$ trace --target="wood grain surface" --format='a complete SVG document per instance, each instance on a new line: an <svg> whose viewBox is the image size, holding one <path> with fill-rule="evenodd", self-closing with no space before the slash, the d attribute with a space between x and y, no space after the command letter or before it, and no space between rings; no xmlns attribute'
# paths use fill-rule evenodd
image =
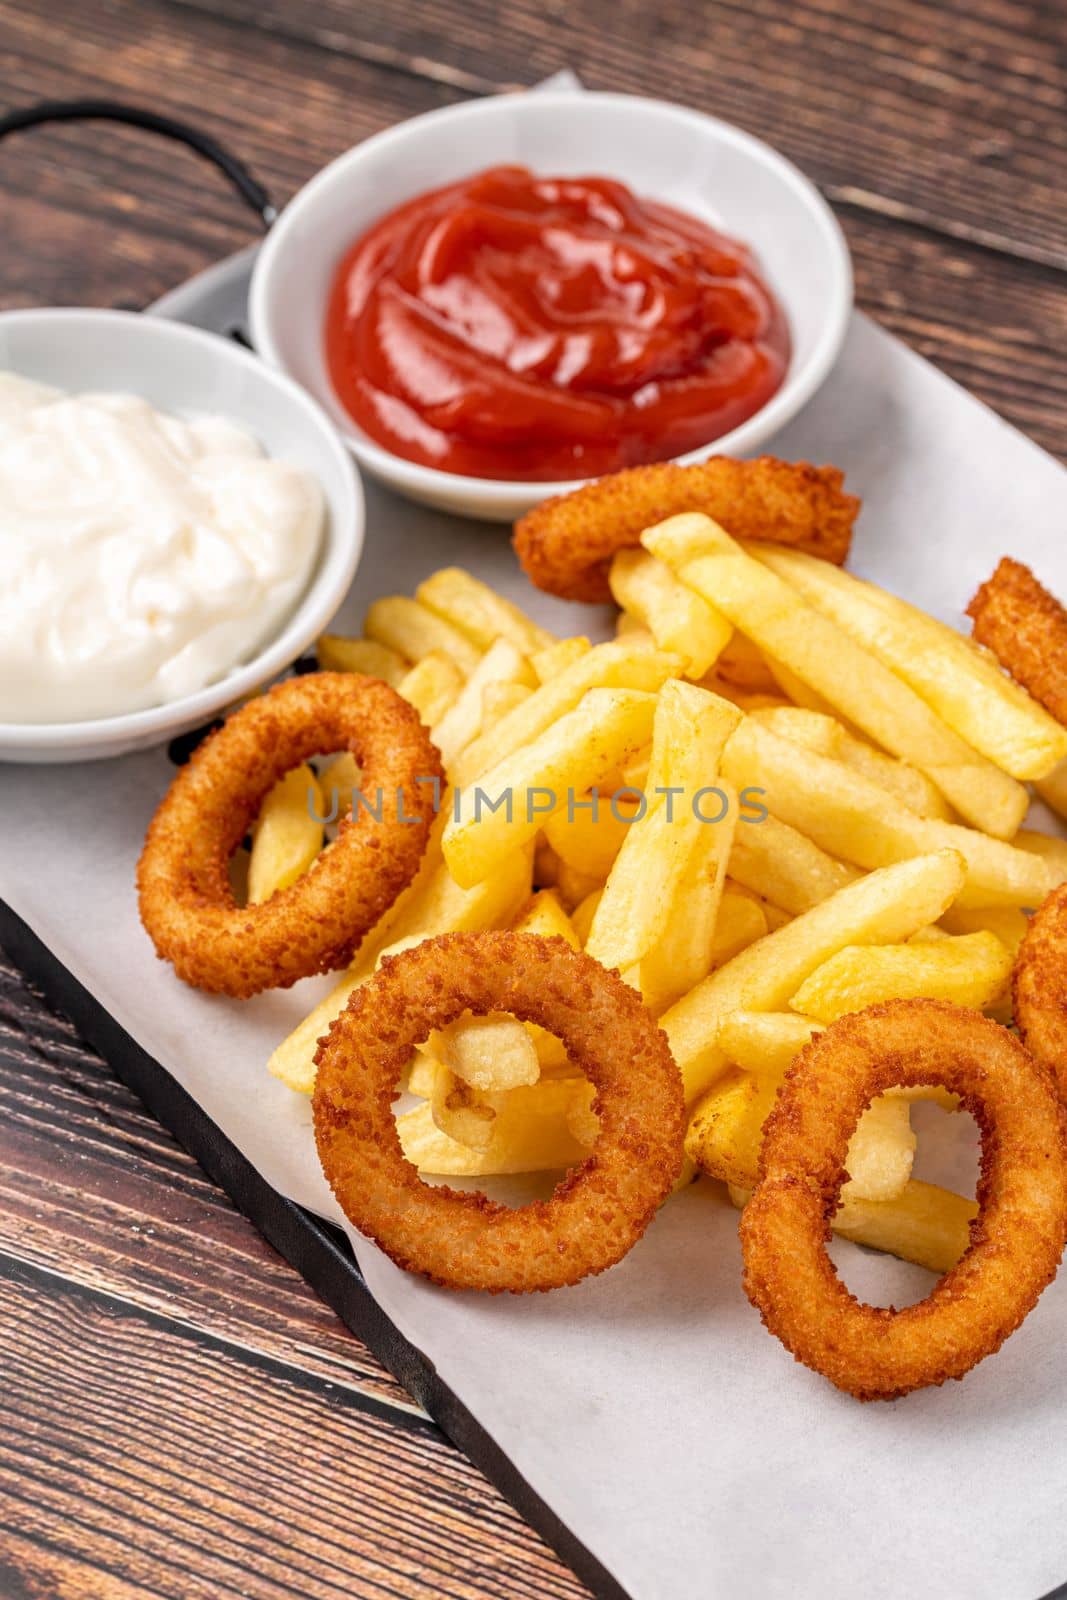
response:
<svg viewBox="0 0 1067 1600"><path fill-rule="evenodd" d="M0 1600L338 1596L565 1597L586 1592L87 1049L8 966L0 965L0 1315L4 1332L0 1413ZM713 0L413 0L81 0L77 7L0 0L0 61L5 109L43 97L111 95L190 119L233 147L282 202L322 164L357 140L410 114L575 67L590 88L658 94L721 115L768 139L807 170L837 208L854 254L860 305L1049 449L1067 460L1067 9L1017 0ZM0 307L60 303L139 306L255 236L256 225L217 174L183 151L128 130L100 125L41 129L0 144Z"/></svg>
<svg viewBox="0 0 1067 1600"><path fill-rule="evenodd" d="M307 1600L338 1596L534 1597L538 1600L575 1600L586 1591L150 1117L63 1021L50 1015L7 962L0 965L0 1328L4 1329L0 1402L0 1595L5 1600L156 1595L176 1600Z"/></svg>

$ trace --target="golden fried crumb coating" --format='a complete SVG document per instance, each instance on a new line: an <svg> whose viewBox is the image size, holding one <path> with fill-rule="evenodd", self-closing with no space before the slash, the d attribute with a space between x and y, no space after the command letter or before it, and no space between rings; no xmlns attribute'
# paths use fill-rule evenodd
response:
<svg viewBox="0 0 1067 1600"><path fill-rule="evenodd" d="M383 961L379 973L356 991L319 1045L313 1104L315 1132L322 1167L346 1216L399 1265L446 1286L498 1293L544 1291L578 1282L617 1263L641 1237L678 1177L683 1158L684 1104L681 1079L664 1035L634 989L561 938L502 931L444 934ZM563 1041L572 1060L595 1086L600 1132L587 1160L564 1177L550 1198L513 1209L484 1195L425 1183L401 1151L393 1111L399 1080L417 1044L470 1009L476 1016L502 1011L546 1028Z"/></svg>
<svg viewBox="0 0 1067 1600"><path fill-rule="evenodd" d="M893 1399L919 1388L957 1379L998 1348L1022 1322L1055 1275L1067 1235L1067 1119L1052 1074L1004 1027L974 1011L931 999L893 1000L844 1017L819 1034L794 1062L765 1126L760 1179L741 1219L745 1290L766 1325L799 1360L860 1400ZM956 1094L978 1123L982 1138L981 1170L969 1249L924 1299L899 1310L863 1304L842 1283L825 1248L843 1184L848 1141L871 1098L894 1087L939 1084Z"/></svg>
<svg viewBox="0 0 1067 1600"><path fill-rule="evenodd" d="M686 510L705 512L736 538L768 541L794 546L840 565L848 555L859 499L843 492L843 473L832 466L818 467L766 457L748 461L714 457L692 466L664 463L635 467L587 484L568 494L551 498L524 515L515 526L513 543L523 569L535 586L562 598L593 603L611 601L608 574L612 557L620 549L638 545L644 529Z"/></svg>
<svg viewBox="0 0 1067 1600"><path fill-rule="evenodd" d="M346 965L365 936L415 874L427 841L435 802L431 780L444 781L440 758L414 708L383 681L354 674L322 672L290 679L244 705L200 745L176 776L149 826L137 873L140 915L160 957L170 961L181 979L198 988L243 997ZM343 821L336 841L292 884L260 904L241 906L234 900L227 863L272 786L288 770L313 755L350 750L361 767L361 791L380 818L368 810Z"/></svg>
<svg viewBox="0 0 1067 1600"><path fill-rule="evenodd" d="M1049 1068L1056 1077L1062 1097L1067 1104L1067 887L1066 883L1053 891L1033 918L1019 949L1013 974L1013 998L1014 1018L1022 1038L1035 1057Z"/></svg>
<svg viewBox="0 0 1067 1600"><path fill-rule="evenodd" d="M979 588L966 609L973 622L974 639L991 650L1011 675L1062 724L1067 725L1067 609L1048 592L1025 564L1004 556L990 579Z"/></svg>

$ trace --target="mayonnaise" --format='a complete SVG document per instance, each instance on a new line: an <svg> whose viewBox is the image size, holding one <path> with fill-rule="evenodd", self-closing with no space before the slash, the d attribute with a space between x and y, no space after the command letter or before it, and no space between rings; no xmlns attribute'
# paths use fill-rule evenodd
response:
<svg viewBox="0 0 1067 1600"><path fill-rule="evenodd" d="M251 434L223 419L178 420L134 396L114 394L68 396L10 373L0 373L0 723L68 722L111 716L170 702L204 687L256 652L275 633L307 584L322 535L323 497L315 478L293 464L265 458Z"/></svg>

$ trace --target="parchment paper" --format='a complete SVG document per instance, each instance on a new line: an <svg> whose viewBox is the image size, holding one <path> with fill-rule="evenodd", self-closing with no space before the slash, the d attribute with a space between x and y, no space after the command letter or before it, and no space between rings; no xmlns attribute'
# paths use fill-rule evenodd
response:
<svg viewBox="0 0 1067 1600"><path fill-rule="evenodd" d="M796 1364L764 1330L741 1292L735 1212L707 1182L671 1201L633 1254L605 1277L546 1297L484 1299L439 1291L401 1273L358 1236L352 1243L375 1294L404 1335L423 1350L536 1490L637 1600L690 1596L1033 1600L1067 1577L1067 1279L1050 1289L1022 1330L964 1382L889 1405L860 1406ZM337 1219L310 1140L308 1105L265 1073L266 1056L329 984L321 979L243 1005L186 990L154 955L137 919L132 878L145 827L173 772L164 752L66 769L0 768L0 894L147 1050L172 1072L271 1182L293 1199ZM1067 592L1067 477L1056 463L863 317L856 316L839 366L806 413L773 444L777 454L840 463L865 502L852 566L951 621L1003 552L1021 553L1061 593ZM564 633L604 620L533 593L517 569L504 531L417 509L370 486L367 557L337 627L357 629L368 600L384 592L406 592L436 565L464 563ZM834 1246L854 1289L885 1304L925 1293L927 1274L846 1245ZM955 1127L955 1160L973 1166L973 1126Z"/></svg>

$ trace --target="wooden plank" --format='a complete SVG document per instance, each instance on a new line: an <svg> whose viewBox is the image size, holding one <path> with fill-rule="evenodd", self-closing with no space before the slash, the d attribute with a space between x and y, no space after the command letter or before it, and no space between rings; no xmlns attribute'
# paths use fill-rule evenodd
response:
<svg viewBox="0 0 1067 1600"><path fill-rule="evenodd" d="M573 67L588 87L650 94L706 109L770 140L809 171L836 198L1032 260L1067 268L1067 212L1062 204L1067 144L1067 59L1063 7L1016 0L949 0L715 0L695 7L687 0L596 0L576 6L532 0L425 0L416 7L371 0L357 6L335 0L212 0L211 13L272 30L278 38L317 44L334 59L343 50L353 62L385 61L402 70L478 89L528 84L562 67ZM180 0L187 12L198 17L208 10L204 0Z"/></svg>
<svg viewBox="0 0 1067 1600"><path fill-rule="evenodd" d="M221 1133L212 1134L211 1125L176 1082L165 1075L50 956L12 913L0 918L2 937L26 970L39 975L43 991L71 1017L151 1111L169 1127L273 1243L346 1323L426 1406L448 1434L537 1529L564 1561L600 1594L622 1597L619 1586L529 1487L502 1452L414 1346L405 1344L371 1300L351 1265L349 1251L333 1232L273 1192Z"/></svg>
<svg viewBox="0 0 1067 1600"><path fill-rule="evenodd" d="M980 248L954 243L908 225L883 223L872 216L841 207L840 214L853 254L858 304L891 331L1055 455L1067 461L1067 281L1057 270L1014 262Z"/></svg>
<svg viewBox="0 0 1067 1600"><path fill-rule="evenodd" d="M0 1282L0 1315L5 1331L4 1425L0 1432L0 1526L18 1535L0 1546L0 1590L6 1595L149 1595L182 1600L193 1594L238 1600L347 1600L350 1595L475 1600L500 1596L574 1600L585 1592L429 1423L411 1422L401 1435L350 1395L312 1377L295 1381L289 1369L246 1356L88 1291L9 1265Z"/></svg>
<svg viewBox="0 0 1067 1600"><path fill-rule="evenodd" d="M90 1053L8 973L0 976L0 1278L0 1315L12 1330L0 1403L0 1594L120 1600L146 1594L263 1595L577 1595L583 1591L473 1469L412 1417L409 1400ZM0 63L18 101L88 92L145 100L209 128L249 160L281 200L351 142L414 112L574 65L590 86L666 94L740 122L798 159L838 204L855 253L860 302L954 376L1066 458L1067 220L1062 207L1067 89L1061 7L992 0L937 6L916 0L720 0L696 9L676 0L564 6L557 0L422 0L415 8L332 0L144 0L133 10L99 0L44 15L38 0L0 0ZM0 147L6 249L0 265L0 304L140 304L249 239L252 224L218 177L185 153L130 132L98 126L37 131Z"/></svg>
<svg viewBox="0 0 1067 1600"><path fill-rule="evenodd" d="M5 1109L0 1125L0 1251L27 1263L59 1272L75 1283L247 1349L265 1354L409 1413L416 1408L408 1395L232 1206L228 1200L65 1022L45 1011L6 961L0 967L0 1093Z"/></svg>
<svg viewBox="0 0 1067 1600"><path fill-rule="evenodd" d="M125 16L100 0L84 0L76 39L61 34L63 52L46 50L28 9L0 0L0 54L25 96L102 91L134 99L150 71L162 107L200 122L248 158L281 199L353 140L411 113L454 99L453 88L413 75L423 58L398 73L344 54L372 11L346 9L347 34L336 16L328 35L343 52L335 56L322 48L323 30L301 3L284 15L315 38L269 36L200 14L151 3L138 7L138 38L131 42ZM137 306L250 238L250 223L222 181L191 156L130 131L94 124L91 141L79 127L36 130L0 147L8 247L0 264L0 306L81 302ZM1058 270L1033 267L848 204L840 209L855 257L859 304L1050 449L1067 458L1067 289ZM406 25L400 7L381 19L381 38ZM500 23L506 36L520 25L524 10L510 5ZM423 7L432 31L439 11ZM790 122L788 99L779 117Z"/></svg>
<svg viewBox="0 0 1067 1600"><path fill-rule="evenodd" d="M129 11L100 0L86 0L77 17L63 12L43 30L37 7L0 2L0 70L7 85L18 84L17 102L90 95L144 103L206 129L248 162L281 202L329 158L383 126L456 98L445 88L272 39L245 28L187 17L159 4L138 5L135 29ZM14 135L0 145L0 190L4 195L5 251L0 270L0 306L70 303L139 306L257 236L260 226L211 166L168 141L108 123L40 127Z"/></svg>

